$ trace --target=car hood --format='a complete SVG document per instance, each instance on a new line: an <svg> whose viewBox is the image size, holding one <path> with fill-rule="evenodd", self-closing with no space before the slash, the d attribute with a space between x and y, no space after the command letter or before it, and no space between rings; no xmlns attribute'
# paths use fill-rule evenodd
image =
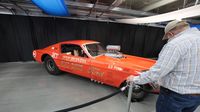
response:
<svg viewBox="0 0 200 112"><path fill-rule="evenodd" d="M124 58L115 58L107 56L101 55L103 56L100 56L96 57L96 61L97 60L107 63L120 67L122 67L124 69L131 70L140 71L147 70L152 66L154 65L156 61L151 59L143 58L135 56L128 55L124 55Z"/></svg>

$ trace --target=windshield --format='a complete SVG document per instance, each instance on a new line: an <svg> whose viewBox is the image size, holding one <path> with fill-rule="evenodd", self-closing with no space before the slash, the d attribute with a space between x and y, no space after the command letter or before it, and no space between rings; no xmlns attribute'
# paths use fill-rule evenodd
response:
<svg viewBox="0 0 200 112"><path fill-rule="evenodd" d="M104 47L99 43L96 43L92 44L87 44L86 47L91 56L96 56L101 55L106 53L106 51Z"/></svg>

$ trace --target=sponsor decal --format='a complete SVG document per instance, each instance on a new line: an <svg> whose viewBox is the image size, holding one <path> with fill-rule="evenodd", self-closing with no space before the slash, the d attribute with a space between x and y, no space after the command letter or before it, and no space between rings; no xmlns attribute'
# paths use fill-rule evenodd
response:
<svg viewBox="0 0 200 112"><path fill-rule="evenodd" d="M108 65L108 69L113 69L114 67L114 65Z"/></svg>
<svg viewBox="0 0 200 112"><path fill-rule="evenodd" d="M82 58L74 57L68 56L64 56L63 55L62 60L66 61L79 63L86 64L86 60Z"/></svg>
<svg viewBox="0 0 200 112"><path fill-rule="evenodd" d="M61 62L61 66L65 68L70 69L70 62L62 61Z"/></svg>
<svg viewBox="0 0 200 112"><path fill-rule="evenodd" d="M83 65L74 63L67 62L65 61L61 61L61 66L67 69L75 70L76 71L83 71Z"/></svg>
<svg viewBox="0 0 200 112"><path fill-rule="evenodd" d="M113 65L108 65L108 69L111 69L119 71L123 71L123 68Z"/></svg>
<svg viewBox="0 0 200 112"><path fill-rule="evenodd" d="M71 64L71 69L77 71L83 71L83 65L72 63Z"/></svg>
<svg viewBox="0 0 200 112"><path fill-rule="evenodd" d="M94 75L99 77L103 77L104 76L104 72L100 71L100 69L96 67L90 67L89 71L88 72L89 74Z"/></svg>

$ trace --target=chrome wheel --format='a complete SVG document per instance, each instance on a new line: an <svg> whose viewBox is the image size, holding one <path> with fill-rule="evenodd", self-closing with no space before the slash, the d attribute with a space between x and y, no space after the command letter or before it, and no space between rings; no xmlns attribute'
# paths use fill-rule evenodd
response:
<svg viewBox="0 0 200 112"><path fill-rule="evenodd" d="M48 60L47 63L47 67L49 71L54 71L55 70L55 66L52 60Z"/></svg>
<svg viewBox="0 0 200 112"><path fill-rule="evenodd" d="M54 61L50 56L46 56L48 57L45 57L44 64L47 71L48 72L53 75L59 75L61 72Z"/></svg>

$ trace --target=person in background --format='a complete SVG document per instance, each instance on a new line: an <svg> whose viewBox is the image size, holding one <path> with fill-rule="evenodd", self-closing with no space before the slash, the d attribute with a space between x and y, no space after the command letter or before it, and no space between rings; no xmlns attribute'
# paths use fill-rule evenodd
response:
<svg viewBox="0 0 200 112"><path fill-rule="evenodd" d="M160 86L160 93L156 103L156 112L194 112L200 104L200 31L196 28L190 28L188 22L175 20L168 23L165 28L165 34L163 39L168 39L168 42L164 46L159 54L158 60L156 61L155 65L151 67L148 71L142 73L138 76L131 76L127 78L127 81L131 81L136 84L140 85L152 82L157 81Z"/></svg>

